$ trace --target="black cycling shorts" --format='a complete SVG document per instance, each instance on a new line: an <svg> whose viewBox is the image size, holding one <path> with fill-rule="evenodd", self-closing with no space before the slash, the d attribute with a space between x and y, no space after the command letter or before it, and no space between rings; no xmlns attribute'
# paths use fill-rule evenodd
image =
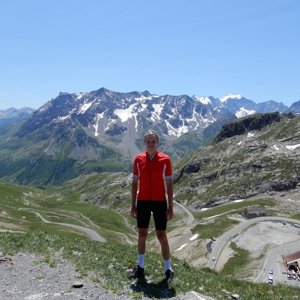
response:
<svg viewBox="0 0 300 300"><path fill-rule="evenodd" d="M137 204L137 224L138 228L148 228L149 226L150 219L151 215L152 212L153 214L155 225L155 229L158 230L166 230L167 219L166 218L167 206L167 202L165 201L161 201L143 200L139 201L138 199Z"/></svg>

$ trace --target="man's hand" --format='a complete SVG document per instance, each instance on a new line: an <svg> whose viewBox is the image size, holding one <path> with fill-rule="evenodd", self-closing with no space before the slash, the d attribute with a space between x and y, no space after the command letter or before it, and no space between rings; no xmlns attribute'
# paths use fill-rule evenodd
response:
<svg viewBox="0 0 300 300"><path fill-rule="evenodd" d="M131 216L136 219L137 217L137 209L134 205L132 208L131 206Z"/></svg>
<svg viewBox="0 0 300 300"><path fill-rule="evenodd" d="M166 213L166 217L167 221L170 221L173 217L173 208L169 208Z"/></svg>

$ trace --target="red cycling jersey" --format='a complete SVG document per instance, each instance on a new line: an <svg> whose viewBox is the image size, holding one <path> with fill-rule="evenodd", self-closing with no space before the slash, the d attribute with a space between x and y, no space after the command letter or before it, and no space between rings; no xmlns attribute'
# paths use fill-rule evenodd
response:
<svg viewBox="0 0 300 300"><path fill-rule="evenodd" d="M133 173L133 179L139 179L139 189L137 197L138 200L147 200L166 201L166 196L165 185L164 180L168 179L172 179L172 169L170 157L158 150L151 159L147 151L146 151L136 156L134 160Z"/></svg>

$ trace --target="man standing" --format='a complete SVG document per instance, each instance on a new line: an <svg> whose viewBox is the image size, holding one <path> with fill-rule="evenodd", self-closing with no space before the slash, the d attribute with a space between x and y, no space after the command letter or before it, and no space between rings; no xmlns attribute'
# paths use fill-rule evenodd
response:
<svg viewBox="0 0 300 300"><path fill-rule="evenodd" d="M167 155L157 150L159 138L155 131L149 130L144 134L144 142L146 151L137 155L134 161L133 172L131 216L137 219L138 235L138 265L134 269L130 278L144 278L144 258L146 246L146 240L148 233L148 229L151 213L153 214L155 224L156 234L161 246L162 255L165 261L165 275L168 282L172 281L174 274L171 267L170 252L166 231L167 222L173 218L173 194L172 171L171 160Z"/></svg>

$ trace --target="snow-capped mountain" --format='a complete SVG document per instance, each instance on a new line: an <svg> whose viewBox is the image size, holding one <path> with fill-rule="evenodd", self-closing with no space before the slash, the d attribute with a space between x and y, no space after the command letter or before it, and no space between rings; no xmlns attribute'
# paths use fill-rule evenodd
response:
<svg viewBox="0 0 300 300"><path fill-rule="evenodd" d="M185 95L179 96L173 96L167 95L163 96L153 95L147 91L140 93L136 92L128 93L117 93L103 88L99 90L85 94L62 94L52 101L47 103L42 107L38 111L41 116L56 113L56 118L52 119L52 122L57 123L73 118L80 120L84 126L87 125L89 132L94 136L116 136L122 133L127 134L132 131L137 132L141 129L145 129L159 124L159 131L173 137L178 137L187 132L199 128L204 128L216 120L217 116L200 101L196 102L190 97ZM58 107L63 108L58 111Z"/></svg>
<svg viewBox="0 0 300 300"><path fill-rule="evenodd" d="M234 94L230 94L220 99L222 109L225 108L233 114L238 118L244 117L248 115L251 115L255 113L262 113L273 112L277 111L281 113L287 111L288 107L281 103L276 102L272 100L261 103L257 103L240 95Z"/></svg>
<svg viewBox="0 0 300 300"><path fill-rule="evenodd" d="M177 96L165 95L161 96L149 93L148 91L141 92L119 93L103 88L89 93L60 93L58 97L48 102L36 111L32 117L20 130L19 134L23 135L47 125L53 126L75 121L83 127L89 136L100 139L104 139L116 137L128 146L128 141L133 150L140 151L131 143L130 139L133 135L136 139L141 135L141 131L151 127L172 140L192 131L200 131L221 118L233 118L234 114L237 118L258 112L285 111L288 107L273 101L258 104L239 95L230 94L220 99L212 97L198 96L190 97L186 95Z"/></svg>
<svg viewBox="0 0 300 300"><path fill-rule="evenodd" d="M81 128L89 137L105 145L118 144L118 149L124 153L128 153L130 158L141 150L136 143L142 136L145 130L149 128L153 128L159 132L168 143L187 133L195 131L200 132L217 120L224 117L224 110L215 110L212 104L217 101L211 96L205 104L204 100L194 99L186 95L177 96L165 95L162 96L151 94L147 91L142 92L120 93L102 88L99 90L88 93L76 93L72 94L60 93L58 97L48 102L36 111L30 120L29 120L19 129L18 136L25 136L46 127L54 128L65 125ZM49 145L45 151L47 153L52 153L56 151ZM235 117L226 111L226 119Z"/></svg>
<svg viewBox="0 0 300 300"><path fill-rule="evenodd" d="M102 88L88 93L60 93L59 96L46 103L32 114L28 120L19 126L13 127L10 135L0 136L0 176L8 176L15 177L17 182L36 184L58 183L67 179L75 177L83 172L123 170L127 171L134 155L143 150L143 134L147 129L152 128L160 134L161 140L160 149L175 158L179 158L191 153L216 135L224 123L242 116L257 112L258 108L254 101L235 95L229 95L221 99L211 97L159 95L152 94L147 91L137 92L121 93Z"/></svg>
<svg viewBox="0 0 300 300"><path fill-rule="evenodd" d="M195 95L191 97L194 99L194 100L199 102L205 105L208 105L213 107L214 108L220 106L221 102L218 98L215 98L211 96L195 96Z"/></svg>

